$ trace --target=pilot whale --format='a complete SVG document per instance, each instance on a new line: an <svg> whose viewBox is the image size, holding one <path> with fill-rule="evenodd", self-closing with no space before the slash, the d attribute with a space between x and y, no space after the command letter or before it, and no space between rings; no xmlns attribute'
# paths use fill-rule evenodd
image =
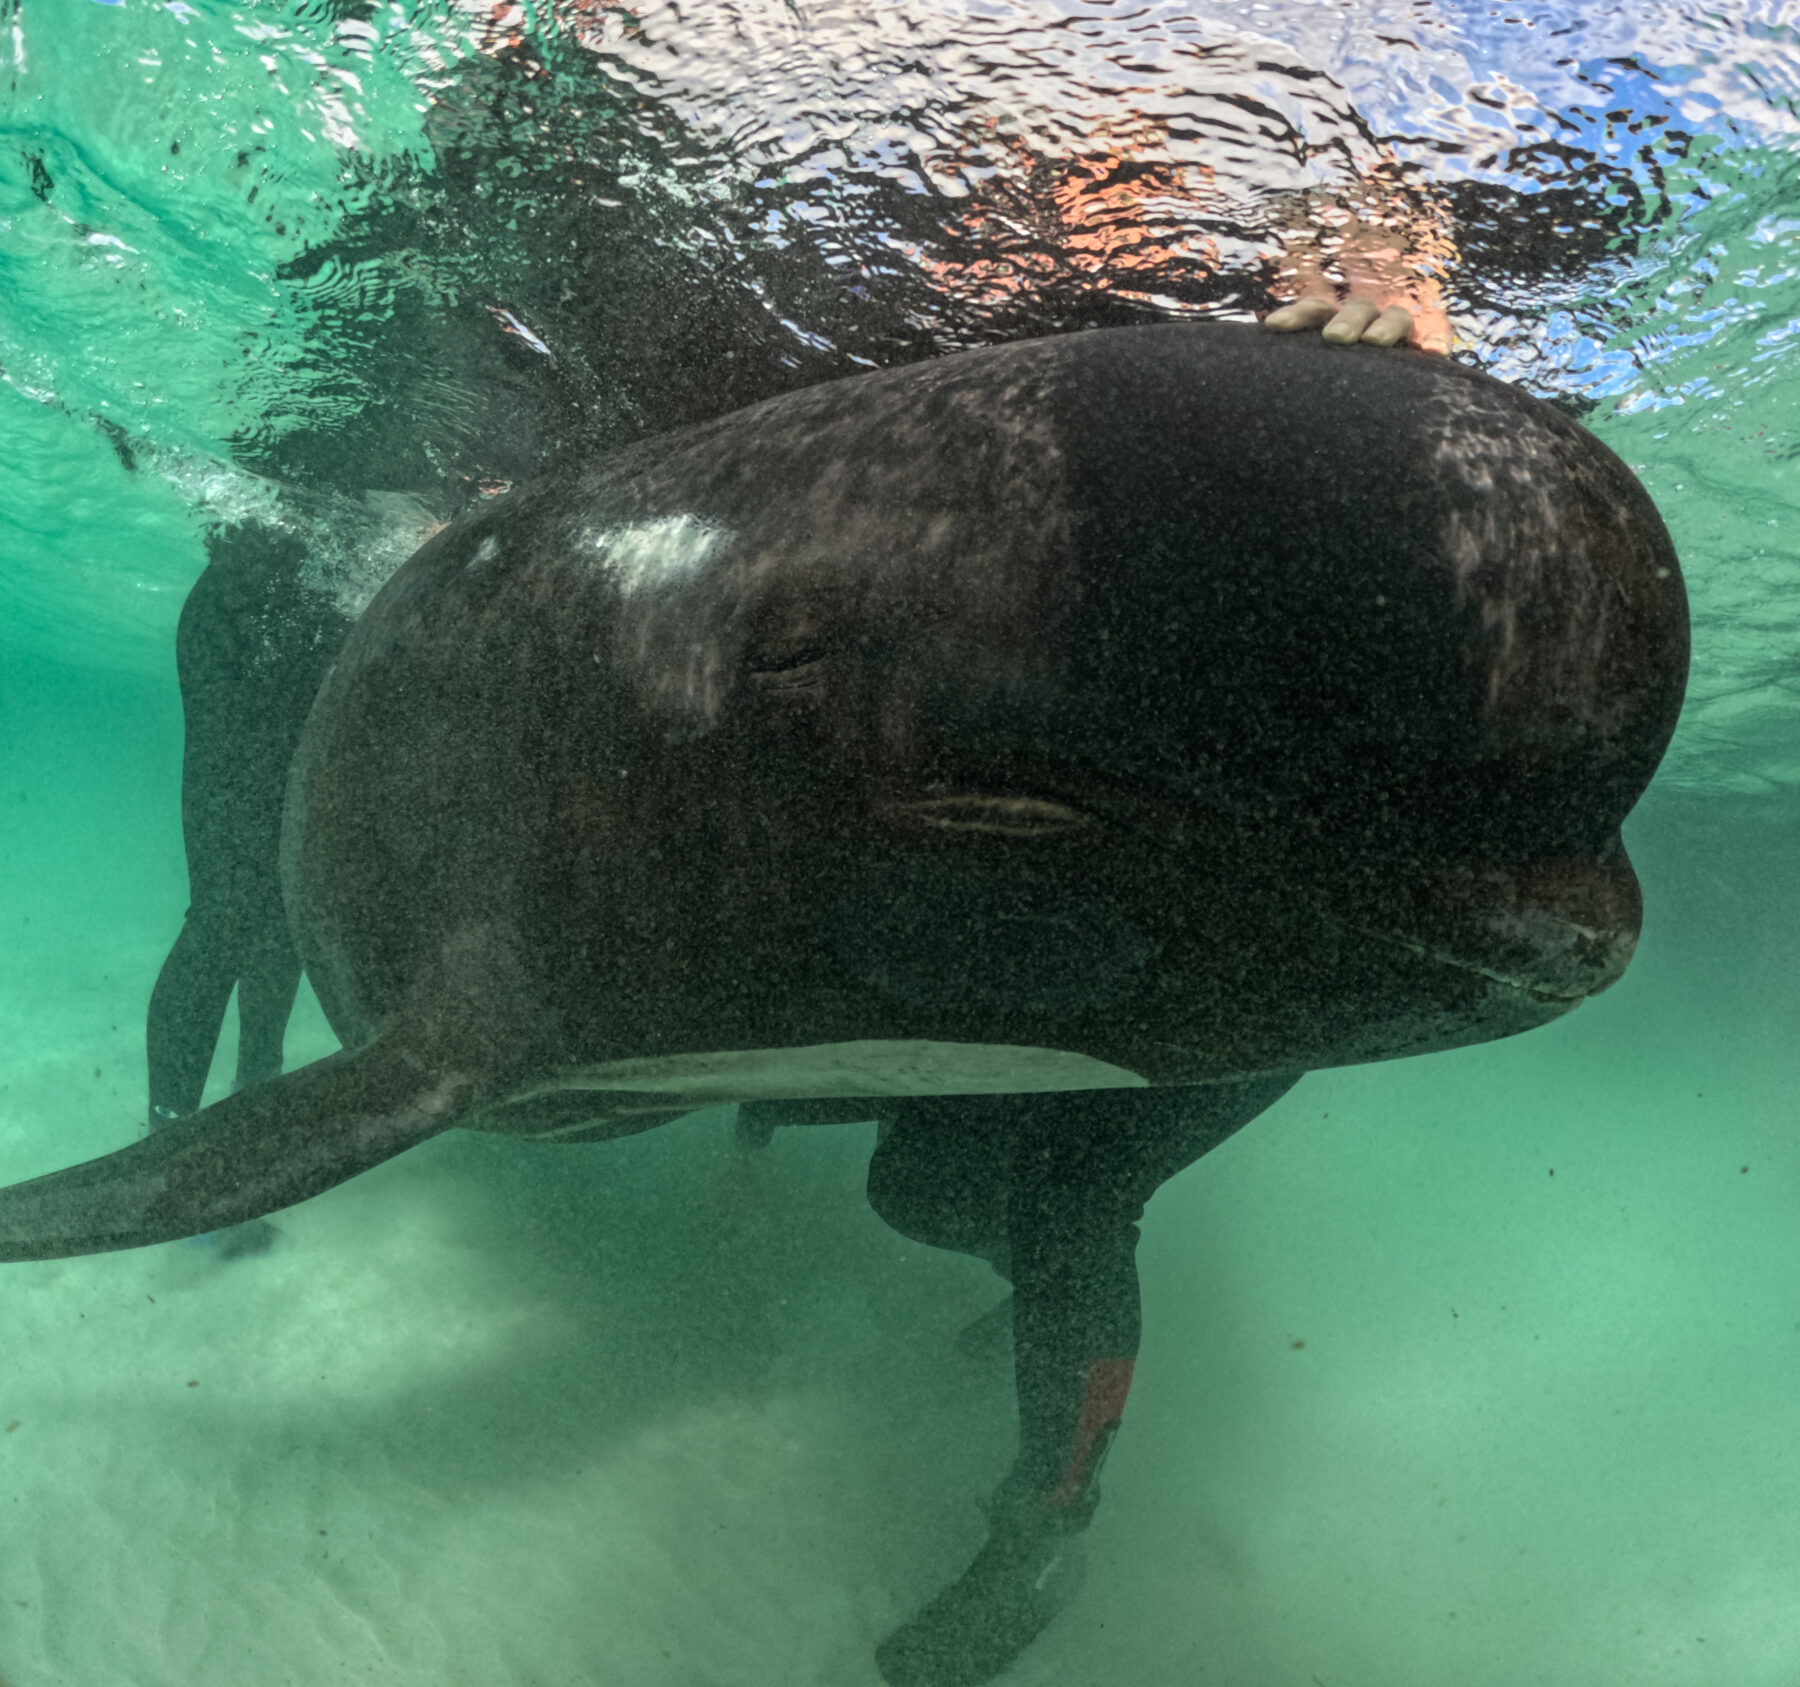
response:
<svg viewBox="0 0 1800 1687"><path fill-rule="evenodd" d="M452 1126L589 1142L731 1100L793 1119L926 1117L941 1144L1040 1108L1089 1156L1035 1241L1019 1212L975 1250L1012 1262L1082 1231L1081 1190L1102 1190L1116 1142L1140 1142L1192 1101L1213 1123L1173 1160L1148 1158L1107 1222L1130 1240L1144 1190L1312 1067L1392 1058L1510 1035L1552 1021L1621 976L1639 932L1640 894L1619 831L1670 739L1685 683L1688 620L1676 555L1648 497L1618 458L1559 411L1467 368L1403 351L1343 348L1226 325L1158 325L1014 344L812 387L546 476L434 536L391 580L356 626L310 713L284 808L283 883L293 934L344 1052L237 1095L120 1152L0 1192L0 1259L23 1260L138 1246L241 1222L308 1198ZM880 1653L889 1681L946 1686L995 1674L1045 1620L1034 1591L1083 1506L1128 1378L1136 1324L1076 1343L1031 1385L1067 1451L1000 1510L984 1558ZM1020 1380L1051 1351L1020 1280ZM981 1178L947 1149L912 1184Z"/></svg>

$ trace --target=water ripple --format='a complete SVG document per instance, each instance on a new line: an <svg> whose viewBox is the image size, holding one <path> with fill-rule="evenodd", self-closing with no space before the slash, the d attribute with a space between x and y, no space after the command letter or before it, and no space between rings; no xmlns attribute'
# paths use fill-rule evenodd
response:
<svg viewBox="0 0 1800 1687"><path fill-rule="evenodd" d="M1465 357L1587 414L1656 484L1685 543L1701 628L1696 698L1758 696L1791 722L1779 650L1800 647L1800 561L1765 529L1753 558L1732 549L1720 496L1778 505L1773 474L1793 456L1800 291L1800 8L1791 1L1492 5L1480 0L714 0L333 3L46 6L0 2L0 400L60 409L67 427L19 430L31 447L83 457L85 478L129 503L120 439L151 447L146 463L211 456L292 482L343 488L347 477L450 501L518 473L582 430L604 443L836 373L1084 323L1244 313L1265 306L1297 265L1326 268L1375 229L1408 283L1449 310ZM7 530L25 535L34 615L50 627L74 529L50 492L5 491ZM193 572L196 548L176 543L114 563L168 589ZM1704 780L1705 733L1684 735L1676 767ZM1752 627L1736 583L1753 576L1764 596ZM104 640L70 590L66 621ZM73 472L46 462L34 483L52 488Z"/></svg>

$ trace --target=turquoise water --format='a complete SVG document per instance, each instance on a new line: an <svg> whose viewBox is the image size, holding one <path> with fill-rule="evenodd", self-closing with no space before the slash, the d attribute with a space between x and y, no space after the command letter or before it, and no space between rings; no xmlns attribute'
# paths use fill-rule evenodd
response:
<svg viewBox="0 0 1800 1687"><path fill-rule="evenodd" d="M1446 279L1465 356L1579 406L1663 508L1682 554L1696 611L1691 700L1665 768L1627 832L1648 900L1644 942L1625 980L1571 1017L1529 1037L1416 1061L1312 1075L1257 1124L1156 1197L1143 1249L1145 1349L1078 1601L1007 1678L1024 1684L1790 1684L1800 1668L1800 59L1790 8L727 6L563 9L544 105L628 112L649 234L727 253L751 276L768 253L807 240L850 273L887 265L921 289L929 350L1029 327L1028 304L1074 274L1137 309L1229 315L1251 304L1277 205L1394 170L1450 207L1462 247ZM612 1683L720 1687L875 1682L870 1647L980 1542L972 1500L1010 1457L1006 1365L948 1357L953 1334L995 1296L971 1261L924 1251L882 1228L859 1191L867 1130L783 1132L762 1159L736 1151L723 1114L597 1150L534 1150L454 1136L281 1218L282 1245L245 1262L186 1245L6 1270L0 1287L0 1679L8 1685ZM142 1119L143 1007L182 918L174 620L203 557L200 534L268 494L245 463L280 439L349 426L384 400L361 334L393 310L395 272L436 298L537 299L524 215L484 212L482 244L382 248L368 232L401 196L442 205L453 172L444 119L493 33L447 5L0 3L0 1175L6 1182L133 1140ZM1104 136L1162 170L1130 203L1086 202L1075 225L1055 164ZM742 338L828 357L831 328L768 257L772 308ZM1080 231L1155 222L1159 255L1081 271ZM534 207L561 166L532 153L533 130L494 172ZM622 369L677 301L614 300ZM933 211L895 236L857 194L880 181ZM1021 237L990 219L942 232L998 180ZM332 1046L309 998L289 1035L290 1065ZM423 429L444 395L405 389Z"/></svg>

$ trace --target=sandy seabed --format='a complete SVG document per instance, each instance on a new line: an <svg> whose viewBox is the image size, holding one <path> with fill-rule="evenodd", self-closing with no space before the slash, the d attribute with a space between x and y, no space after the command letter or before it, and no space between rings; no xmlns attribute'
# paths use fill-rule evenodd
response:
<svg viewBox="0 0 1800 1687"><path fill-rule="evenodd" d="M982 1538L975 1504L1011 1457L1009 1367L959 1355L953 1337L1000 1293L986 1268L888 1233L860 1197L869 1128L783 1132L764 1154L740 1152L720 1111L623 1144L553 1150L458 1133L283 1216L273 1252L233 1263L192 1242L93 1259L0 1267L0 1681L15 1687L877 1687L873 1643L961 1566ZM1800 825L1768 805L1652 797L1629 833L1650 906L1640 958L1622 985L1561 1023L1508 1044L1310 1077L1256 1125L1159 1194L1145 1224L1146 1343L1076 1602L1005 1680L1017 1687L1689 1687L1793 1687L1800 1660ZM6 693L10 751L0 792L0 1178L13 1181L132 1141L142 1115L142 1005L182 911L173 690L43 671ZM295 1064L333 1046L309 1001L289 1038Z"/></svg>

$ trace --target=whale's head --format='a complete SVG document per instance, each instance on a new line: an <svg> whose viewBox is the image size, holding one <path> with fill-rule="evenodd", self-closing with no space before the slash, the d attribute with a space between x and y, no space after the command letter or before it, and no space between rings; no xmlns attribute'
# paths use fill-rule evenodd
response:
<svg viewBox="0 0 1800 1687"><path fill-rule="evenodd" d="M1172 327L1075 335L827 385L632 448L494 506L432 541L364 618L308 731L290 805L290 888L308 964L353 1031L391 1017L426 955L416 939L479 906L488 929L517 928L521 1003L553 1001L574 1050L710 1036L747 1043L887 1035L1084 1049L1163 1082L1372 1059L1504 1035L1551 1019L1618 978L1637 939L1641 898L1619 832L1673 731L1687 667L1686 605L1673 549L1650 501L1616 456L1554 408L1443 360L1222 329Z"/></svg>

